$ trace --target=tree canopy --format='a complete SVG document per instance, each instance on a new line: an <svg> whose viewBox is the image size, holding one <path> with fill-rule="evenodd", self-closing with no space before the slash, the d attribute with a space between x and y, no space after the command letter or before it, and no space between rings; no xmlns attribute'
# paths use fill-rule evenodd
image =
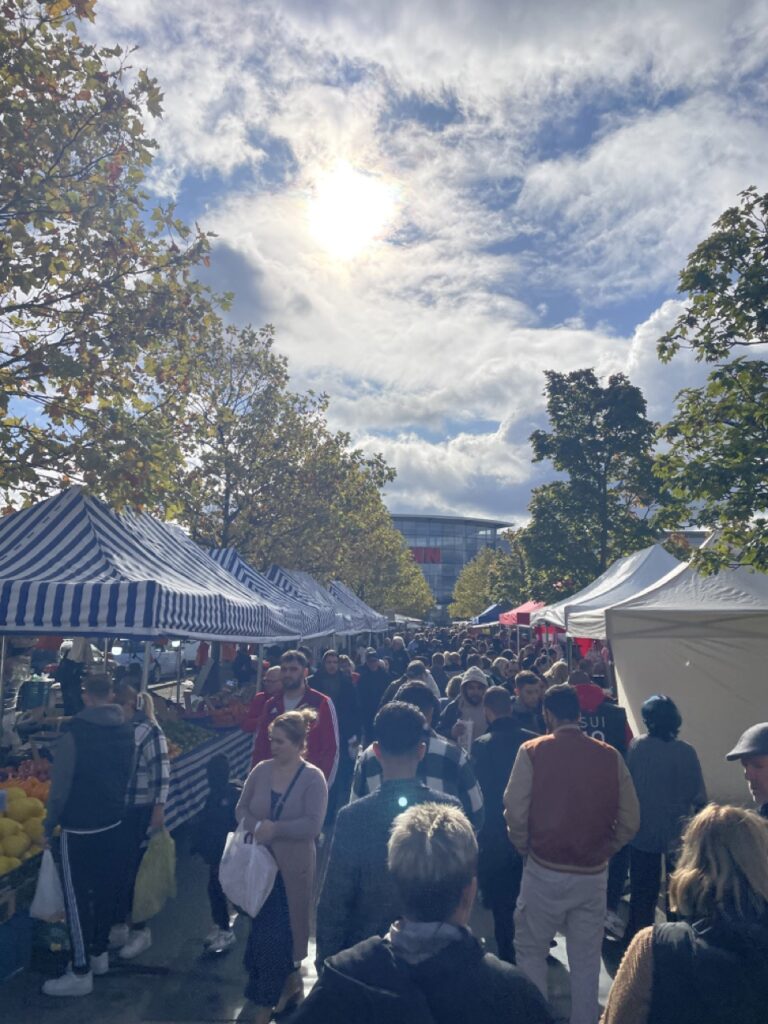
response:
<svg viewBox="0 0 768 1024"><path fill-rule="evenodd" d="M176 454L175 435L159 423L160 394L165 420L182 408L189 368L215 314L207 291L194 279L192 268L208 259L209 238L176 218L172 207L148 209L143 182L156 145L146 134L143 119L160 115L161 96L157 83L141 70L129 80L129 55L119 47L98 48L80 38L75 18L93 20L94 0L6 0L0 22L0 107L2 111L0 202L0 487L7 493L38 495L75 474L89 484L111 475L110 490L123 499L139 500L158 491ZM112 457L107 461L98 453L107 447Z"/></svg>
<svg viewBox="0 0 768 1024"><path fill-rule="evenodd" d="M533 461L549 460L566 478L534 489L530 506L531 520L519 538L528 563L529 583L538 598L546 600L584 585L605 570L612 560L650 543L655 538L650 518L660 499L660 487L652 472L655 425L646 417L646 403L641 391L622 374L615 374L603 385L592 369L583 369L566 374L546 370L546 395L550 429L532 432Z"/></svg>
<svg viewBox="0 0 768 1024"><path fill-rule="evenodd" d="M491 574L495 567L498 559L498 552L488 547L483 547L474 558L463 567L454 588L453 601L448 606L448 612L454 619L469 619L477 615L494 602L492 594Z"/></svg>
<svg viewBox="0 0 768 1024"><path fill-rule="evenodd" d="M768 341L768 193L759 195L753 186L740 194L739 203L725 211L715 224L713 232L691 254L680 276L679 290L688 296L686 307L670 330L658 342L659 357L666 362L685 346L700 360L714 365L704 386L686 389L679 395L676 413L660 434L666 446L656 460L656 473L674 499L663 520L672 527L686 523L716 530L713 542L694 554L695 561L707 572L729 564L746 564L768 572L768 361L759 357Z"/></svg>

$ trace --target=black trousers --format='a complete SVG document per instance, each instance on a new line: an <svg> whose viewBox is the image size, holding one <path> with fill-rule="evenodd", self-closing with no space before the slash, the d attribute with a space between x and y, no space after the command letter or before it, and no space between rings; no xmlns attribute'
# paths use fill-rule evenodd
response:
<svg viewBox="0 0 768 1024"><path fill-rule="evenodd" d="M122 860L121 871L116 891L114 924L126 924L130 918L136 879L143 854L153 807L150 805L128 807L119 829L119 840ZM133 922L135 928L142 922Z"/></svg>
<svg viewBox="0 0 768 1024"><path fill-rule="evenodd" d="M607 886L607 909L615 913L617 910L623 894L630 860L630 846L625 846L612 857L609 863Z"/></svg>
<svg viewBox="0 0 768 1024"><path fill-rule="evenodd" d="M655 914L661 884L662 858L666 859L667 878L674 870L676 865L676 855L642 851L630 847L630 916L628 934L629 939L638 931L655 923ZM670 917L667 892L666 899L667 916Z"/></svg>
<svg viewBox="0 0 768 1024"><path fill-rule="evenodd" d="M515 964L514 939L515 935L514 914L516 904L520 891L523 866L522 860L512 848L503 854L480 851L478 870L478 880L484 904L491 911L494 922L494 932L499 959Z"/></svg>
<svg viewBox="0 0 768 1024"><path fill-rule="evenodd" d="M107 950L110 927L113 923L117 883L120 876L122 861L119 842L120 828L116 826L107 830L95 833L81 834L62 830L58 849L74 971L79 974L90 970L89 957L101 955Z"/></svg>
<svg viewBox="0 0 768 1024"><path fill-rule="evenodd" d="M208 894L211 913L214 924L226 931L230 930L228 902L219 880L219 864L209 866Z"/></svg>

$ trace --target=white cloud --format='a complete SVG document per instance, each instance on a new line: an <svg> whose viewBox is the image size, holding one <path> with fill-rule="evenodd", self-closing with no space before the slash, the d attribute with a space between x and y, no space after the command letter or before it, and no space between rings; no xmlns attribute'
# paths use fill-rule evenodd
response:
<svg viewBox="0 0 768 1024"><path fill-rule="evenodd" d="M740 189L763 178L768 161L768 131L759 101L766 88L760 70L768 48L768 18L761 2L709 0L640 3L488 0L368 0L277 0L256 5L224 0L214 8L200 0L99 0L95 32L104 41L138 42L142 49L132 62L160 77L166 116L151 128L161 146L151 185L174 195L191 176L213 182L200 220L220 236L212 270L224 288L229 273L241 288L237 316L275 323L296 384L329 391L333 424L348 429L368 450L383 450L400 473L389 498L395 508L522 515L531 483L544 471L530 465L526 436L542 419L542 370L593 366L602 374L624 369L649 397L651 416L665 419L677 389L704 374L687 355L664 368L655 357L655 341L675 314L674 284L687 254ZM399 197L392 235L349 262L331 260L308 228L308 207L318 176L341 159L378 177ZM438 132L405 112L427 100L455 111ZM620 310L629 296L660 307L634 330ZM579 151L568 151L562 125L577 124L585 108L597 130L582 132ZM278 144L290 158L284 179L269 178L270 148ZM591 325L595 306L603 320Z"/></svg>

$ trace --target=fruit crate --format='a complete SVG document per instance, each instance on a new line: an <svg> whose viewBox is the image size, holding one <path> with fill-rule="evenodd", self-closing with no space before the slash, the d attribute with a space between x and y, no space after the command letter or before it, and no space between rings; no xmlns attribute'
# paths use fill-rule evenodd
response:
<svg viewBox="0 0 768 1024"><path fill-rule="evenodd" d="M33 923L27 912L17 912L8 920L0 926L0 984L27 968L31 962L32 950Z"/></svg>

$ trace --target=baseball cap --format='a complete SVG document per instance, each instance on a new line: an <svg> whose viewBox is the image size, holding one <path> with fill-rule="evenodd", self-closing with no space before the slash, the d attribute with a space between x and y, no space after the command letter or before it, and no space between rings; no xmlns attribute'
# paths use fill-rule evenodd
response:
<svg viewBox="0 0 768 1024"><path fill-rule="evenodd" d="M370 647L365 650L365 658L375 657L379 657L378 656L376 649Z"/></svg>
<svg viewBox="0 0 768 1024"><path fill-rule="evenodd" d="M733 761L745 756L760 755L768 755L768 723L761 723L748 728L741 736L736 745L726 756L726 760Z"/></svg>

